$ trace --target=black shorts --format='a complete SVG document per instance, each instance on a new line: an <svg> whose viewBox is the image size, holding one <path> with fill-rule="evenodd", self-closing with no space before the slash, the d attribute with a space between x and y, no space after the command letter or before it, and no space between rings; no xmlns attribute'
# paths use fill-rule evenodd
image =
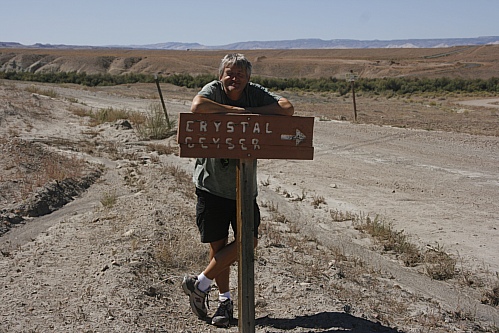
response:
<svg viewBox="0 0 499 333"><path fill-rule="evenodd" d="M196 210L196 221L201 237L201 242L208 243L220 240L229 236L229 224L236 235L237 231L237 219L236 200L226 199L196 188L197 201ZM258 238L258 228L260 224L260 209L255 199L254 202L254 236Z"/></svg>

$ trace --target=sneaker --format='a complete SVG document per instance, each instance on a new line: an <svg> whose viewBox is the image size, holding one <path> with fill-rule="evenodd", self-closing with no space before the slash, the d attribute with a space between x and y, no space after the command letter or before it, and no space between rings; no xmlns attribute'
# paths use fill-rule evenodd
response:
<svg viewBox="0 0 499 333"><path fill-rule="evenodd" d="M182 287L185 294L189 296L190 305L193 313L201 319L205 318L207 315L207 309L205 303L207 303L208 292L203 292L198 289L199 282L196 276L185 276L182 283Z"/></svg>
<svg viewBox="0 0 499 333"><path fill-rule="evenodd" d="M230 299L228 299L224 301L219 303L219 306L215 314L212 318L212 324L219 327L228 327L230 324L230 322L233 318L233 301Z"/></svg>

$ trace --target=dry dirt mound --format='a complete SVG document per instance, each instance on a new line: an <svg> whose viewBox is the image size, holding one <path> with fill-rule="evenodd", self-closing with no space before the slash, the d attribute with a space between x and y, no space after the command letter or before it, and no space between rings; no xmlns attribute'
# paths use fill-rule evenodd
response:
<svg viewBox="0 0 499 333"><path fill-rule="evenodd" d="M15 224L24 223L27 218L40 217L51 213L72 201L90 187L100 176L101 171L93 171L88 175L80 179L72 179L68 178L61 181L54 181L44 186L29 198L25 200L17 206L4 208L0 212L0 236L9 230Z"/></svg>

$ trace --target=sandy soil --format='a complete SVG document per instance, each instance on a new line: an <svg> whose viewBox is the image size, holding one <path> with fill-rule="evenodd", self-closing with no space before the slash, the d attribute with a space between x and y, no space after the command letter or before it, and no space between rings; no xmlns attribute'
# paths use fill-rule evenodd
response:
<svg viewBox="0 0 499 333"><path fill-rule="evenodd" d="M482 303L483 293L496 284L499 271L498 243L499 197L499 137L338 121L317 112L314 136L315 158L311 161L259 160L260 197L263 217L262 236L256 257L256 323L258 332L472 332L497 331L498 308ZM39 86L57 91L57 99L24 91L32 83L6 82L0 83L1 135L41 143L48 149L83 158L105 170L99 180L62 208L48 215L29 218L0 237L1 259L0 332L195 332L220 331L193 316L179 284L184 273L200 273L207 251L199 242L194 223L194 201L192 184L187 180L194 161L151 151L135 132L110 123L90 128L84 119L69 112L74 107L146 109L155 88L144 85L88 89L74 86ZM383 251L374 240L357 230L350 219L338 223L331 217L333 211L381 218L409 236L419 248L445 251L457 260L456 277L446 281L431 280L426 274L424 266L407 267L392 253ZM193 91L164 85L169 113L188 112ZM360 97L361 116L368 117L391 101L364 100ZM3 213L13 212L20 202L2 201ZM408 105L409 110L425 110L424 122L432 116L424 104ZM116 194L116 203L110 207L103 206L103 195ZM494 125L495 113L482 104L474 112L486 112ZM175 149L175 137L155 142ZM314 109L297 107L297 115L314 115ZM293 96L296 106L307 105L304 98ZM346 107L331 113L350 114ZM223 331L237 332L237 322L232 327ZM234 265L232 272L235 282L238 268ZM233 294L237 296L237 286L233 283Z"/></svg>

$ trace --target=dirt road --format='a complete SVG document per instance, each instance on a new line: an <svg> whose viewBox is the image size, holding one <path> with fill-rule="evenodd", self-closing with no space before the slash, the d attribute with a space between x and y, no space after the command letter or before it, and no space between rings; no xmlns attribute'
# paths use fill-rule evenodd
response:
<svg viewBox="0 0 499 333"><path fill-rule="evenodd" d="M304 191L309 196L321 196L325 198L329 209L384 216L398 230L405 230L421 246L443 247L447 251L458 255L468 264L475 263L493 271L499 271L499 243L493 240L498 237L499 205L496 199L499 195L499 139L495 137L481 137L468 135L353 124L345 122L315 121L315 159L309 162L289 161L261 161L260 179L270 178L270 182L299 196Z"/></svg>
<svg viewBox="0 0 499 333"><path fill-rule="evenodd" d="M499 99L491 98L486 99L472 100L458 102L462 105L475 106L482 107L495 108L499 108Z"/></svg>

